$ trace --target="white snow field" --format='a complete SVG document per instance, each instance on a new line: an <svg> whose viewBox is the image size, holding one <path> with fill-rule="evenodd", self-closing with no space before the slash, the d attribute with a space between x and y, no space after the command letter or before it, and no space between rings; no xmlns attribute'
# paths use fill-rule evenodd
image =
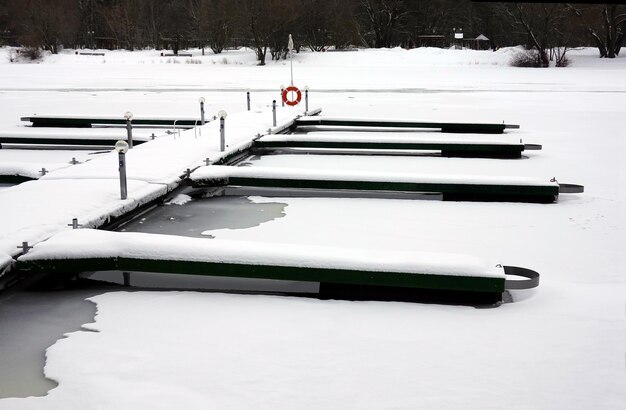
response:
<svg viewBox="0 0 626 410"><path fill-rule="evenodd" d="M90 298L98 306L95 320L47 348L44 374L60 384L45 396L0 399L0 409L163 409L167 408L228 409L418 409L626 409L626 175L624 126L626 119L626 57L601 61L592 49L574 51L570 68L522 69L505 65L514 49L487 52L428 49L401 49L297 54L294 61L294 84L311 87L311 107L322 107L326 116L404 118L418 121L503 122L521 125L503 136L543 145L543 150L526 152L521 160L380 156L279 155L248 159L247 166L418 174L541 178L585 185L585 194L561 195L555 204L480 203L366 198L271 198L286 205L285 216L250 228L206 231L216 239L309 246L388 252L454 253L536 270L542 275L538 289L512 292L513 301L492 309L413 303L329 301L291 297L167 291L113 292ZM0 132L20 129L19 117L32 114L121 115L129 109L137 116L189 116L198 111L198 96L207 98L207 113L245 111L245 89L251 88L254 109L266 109L282 84L289 84L289 64L282 61L255 67L253 52L244 50L191 57L202 64L173 63L173 58L161 58L158 51L106 52L105 57L75 56L71 50L36 64L11 64L0 55ZM76 206L67 190L93 180L82 179L33 199L51 203L50 210L39 207L37 213L1 201L2 219L21 218L39 227L51 220L59 226L71 221L55 216L54 209ZM168 180L165 170L137 169L136 191L155 184L151 173ZM114 179L106 179L110 189L94 185L90 201L105 203L117 193ZM79 169L80 165L59 170L45 178L0 191L26 190L30 184L59 182L52 175ZM118 165L100 167L95 159L87 174L105 173L112 178ZM443 134L425 132L414 135L431 139ZM22 239L9 238L13 247Z"/></svg>

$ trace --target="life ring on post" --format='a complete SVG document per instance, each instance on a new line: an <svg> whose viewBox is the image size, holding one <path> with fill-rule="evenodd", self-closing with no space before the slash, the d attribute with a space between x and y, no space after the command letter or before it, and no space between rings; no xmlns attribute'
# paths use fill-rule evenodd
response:
<svg viewBox="0 0 626 410"><path fill-rule="evenodd" d="M302 94L300 90L296 87L292 85L284 89L282 93L282 99L284 103L290 106L294 106L299 104L302 98ZM289 93L294 92L295 91L297 97L293 100L289 99Z"/></svg>

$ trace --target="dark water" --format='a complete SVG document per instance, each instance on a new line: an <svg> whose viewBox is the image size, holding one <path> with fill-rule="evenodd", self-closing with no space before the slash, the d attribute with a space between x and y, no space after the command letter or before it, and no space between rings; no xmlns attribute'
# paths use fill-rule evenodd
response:
<svg viewBox="0 0 626 410"><path fill-rule="evenodd" d="M56 382L44 377L43 370L45 363L45 350L67 333L80 330L83 324L93 322L96 308L94 304L84 299L103 292L87 288L87 290L72 290L37 292L24 291L0 295L0 398L15 397L42 396L57 386Z"/></svg>
<svg viewBox="0 0 626 410"><path fill-rule="evenodd" d="M229 229L241 229L250 228L283 217L285 213L286 204L278 202L255 203L250 199L244 196L216 196L212 197L195 199L181 205L172 204L159 206L147 214L123 226L119 231L176 235L180 236L209 238L209 236L202 235L202 231L228 228Z"/></svg>

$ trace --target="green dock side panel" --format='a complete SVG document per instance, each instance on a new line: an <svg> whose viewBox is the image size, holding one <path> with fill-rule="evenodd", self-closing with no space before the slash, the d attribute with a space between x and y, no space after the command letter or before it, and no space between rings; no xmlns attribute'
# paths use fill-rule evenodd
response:
<svg viewBox="0 0 626 410"><path fill-rule="evenodd" d="M111 270L211 276L298 281L356 285L380 286L419 289L448 290L468 292L499 293L504 291L505 279L497 277L481 277L393 272L381 272L357 270L316 268L297 266L259 265L173 260L159 260L122 257L118 258L104 258L61 260L18 261L18 269L25 272L74 273Z"/></svg>
<svg viewBox="0 0 626 410"><path fill-rule="evenodd" d="M506 128L519 128L515 125L480 123L453 123L431 122L398 121L384 120L367 120L345 119L308 118L296 120L296 126L324 126L347 127L393 128L418 128L439 129L443 132L448 133L472 133L495 134L503 133Z"/></svg>

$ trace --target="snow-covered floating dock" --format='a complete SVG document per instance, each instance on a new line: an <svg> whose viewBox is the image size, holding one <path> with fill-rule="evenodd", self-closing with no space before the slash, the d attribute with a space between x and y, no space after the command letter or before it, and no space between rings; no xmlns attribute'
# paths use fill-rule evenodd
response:
<svg viewBox="0 0 626 410"><path fill-rule="evenodd" d="M116 141L126 136L126 131L119 128L102 128L86 130L77 128L70 128L62 129L56 128L52 129L38 128L26 128L4 132L0 132L0 148L17 145L26 145L30 146L35 145L58 147L60 145L77 148L86 146L90 149L97 147L113 147ZM153 139L150 132L146 132L145 129L135 128L133 131L133 139L134 145L139 145ZM155 136L164 134L170 130L161 129Z"/></svg>
<svg viewBox="0 0 626 410"><path fill-rule="evenodd" d="M123 216L158 200L179 186L186 172L206 163L207 159L216 163L222 163L248 149L256 136L288 130L293 126L295 119L303 113L294 109L278 107L277 112L277 126L273 128L272 112L270 107L262 110L246 111L230 114L226 122L226 151L220 152L219 122L214 122L174 135L168 135L134 148L126 154L128 186L128 199L120 200L118 161L117 152L100 155L92 160L49 173L35 181L31 181L0 191L0 201L3 205L3 211L0 216L0 278L16 256L22 253L21 244L25 242L32 246L63 230L72 229L68 226L75 217L82 227L100 227L112 220ZM315 110L311 113L318 113L322 110Z"/></svg>
<svg viewBox="0 0 626 410"><path fill-rule="evenodd" d="M31 122L32 127L53 127L76 128L89 128L95 125L125 125L127 121L123 116L118 118L108 117L80 116L54 115L34 115L26 117L22 117L20 121ZM191 128L201 124L200 118L189 117L175 118L157 118L139 117L132 120L133 125L166 126L175 126L185 128Z"/></svg>
<svg viewBox="0 0 626 410"><path fill-rule="evenodd" d="M516 177L470 176L431 175L373 172L360 172L337 170L319 170L288 168L209 166L199 168L190 175L190 182L194 187L243 186L303 189L375 191L389 191L435 193L442 193L444 200L511 201L518 202L551 203L556 201L562 188L556 180ZM564 187L573 187L571 184Z"/></svg>
<svg viewBox="0 0 626 410"><path fill-rule="evenodd" d="M414 121L366 118L360 119L350 118L328 117L320 116L315 118L304 118L298 119L295 123L296 127L350 127L379 128L425 129L439 130L444 133L468 133L499 134L503 133L505 129L520 129L519 125L514 124L480 123L429 122L421 121Z"/></svg>
<svg viewBox="0 0 626 410"><path fill-rule="evenodd" d="M325 247L191 238L156 234L112 232L88 229L82 229L63 232L35 246L33 250L17 259L20 271L70 274L88 271L135 271L297 281L309 281L329 284L371 286L465 292L471 292L476 300L487 302L499 302L505 289L506 269L500 264L487 262L471 256L449 254L342 249ZM539 277L535 273L533 282L530 286L536 286Z"/></svg>
<svg viewBox="0 0 626 410"><path fill-rule="evenodd" d="M542 148L537 144L527 145L520 141L516 142L499 139L439 138L430 138L392 134L388 133L358 134L342 132L327 133L323 132L304 134L270 135L255 140L254 147L260 149L294 148L301 149L324 149L402 151L440 151L442 157L452 157L497 158L505 158L509 159L520 158L525 149L537 150Z"/></svg>

